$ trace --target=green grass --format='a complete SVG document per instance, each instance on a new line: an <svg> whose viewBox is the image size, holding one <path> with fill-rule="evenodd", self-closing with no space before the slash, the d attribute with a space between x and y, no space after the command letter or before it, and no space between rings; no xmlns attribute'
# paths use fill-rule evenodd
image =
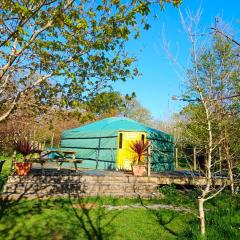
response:
<svg viewBox="0 0 240 240"><path fill-rule="evenodd" d="M8 175L10 171L11 165L11 161L12 163L11 157L7 156L0 155L0 159L3 160L5 160L5 163L4 163L2 171L0 175L0 192L2 188L7 179Z"/></svg>
<svg viewBox="0 0 240 240"><path fill-rule="evenodd" d="M2 174L7 175L8 175L9 171L10 171L11 163L11 157L2 155L0 155L0 159L3 160L5 160L5 162L3 166L2 173Z"/></svg>
<svg viewBox="0 0 240 240"><path fill-rule="evenodd" d="M90 210L77 209L73 208L73 204L77 204L79 200L61 199L22 201L16 203L12 202L8 202L1 217L0 226L0 239L90 239L127 239L131 240L138 239L159 239L160 235L162 239L177 239L177 235L185 228L184 226L192 217L181 213L177 213L165 210L159 210L155 211L144 209L112 210L114 211L105 210L101 205L112 203L116 205L111 199L94 199L83 200L90 202L94 200L97 202L97 207ZM132 203L131 200L123 200L121 204ZM120 203L120 199L116 201Z"/></svg>
<svg viewBox="0 0 240 240"><path fill-rule="evenodd" d="M197 214L197 204L196 200L199 193L195 190L178 190L173 186L163 186L160 190L165 196L164 198L152 200L130 199L110 198L112 197L102 198L75 199L65 198L42 200L0 201L0 239L6 240L15 239L19 240L32 239L56 240L67 239L84 239L139 240L143 239L152 240L159 239L164 240L179 239L183 240L192 239L202 239L199 234ZM216 240L227 239L236 240L240 240L240 194L232 197L228 191L225 191L216 198L206 203L206 221L207 233L205 239ZM134 209L116 210L110 211L103 208L103 205L131 205L137 203L145 205L158 203L184 207L190 209L191 213L173 211L162 209L157 210L143 209ZM4 157L7 161L4 165L1 177L2 184L6 181L11 165L11 158ZM73 208L74 204L85 202L95 202L97 207L90 210Z"/></svg>
<svg viewBox="0 0 240 240"><path fill-rule="evenodd" d="M192 197L197 193L194 191L185 192L177 190L170 186L162 189L165 194L165 198L156 200L148 200L142 201L138 199L115 199L110 197L106 198L68 199L28 200L22 200L18 202L1 202L0 221L0 239L8 240L13 239L100 239L111 239L115 240L126 239L132 240L147 239L171 239L202 239L199 235L198 221L194 213L196 213L196 206ZM229 193L225 192L218 198L206 204L207 232L206 239L216 240L223 239L227 239L236 240L240 239L240 196L230 197ZM192 213L179 212L162 209L157 210L143 209L107 210L102 205L130 205L137 203L141 203L145 205L159 203L169 204L191 208ZM73 208L74 204L85 202L96 202L96 208L90 210Z"/></svg>

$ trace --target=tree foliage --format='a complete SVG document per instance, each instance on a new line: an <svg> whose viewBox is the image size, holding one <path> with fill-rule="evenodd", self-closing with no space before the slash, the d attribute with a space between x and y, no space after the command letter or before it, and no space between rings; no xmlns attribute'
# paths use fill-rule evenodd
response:
<svg viewBox="0 0 240 240"><path fill-rule="evenodd" d="M142 123L147 124L151 124L152 118L150 111L146 108L142 106L140 102L136 99L136 96L134 92L131 96L127 95L127 96L123 98L123 106L120 111L120 115L130 118Z"/></svg>
<svg viewBox="0 0 240 240"><path fill-rule="evenodd" d="M4 0L0 2L0 87L0 121L6 119L17 107L22 98L32 91L39 104L59 106L66 109L80 106L83 100L109 85L109 81L124 80L138 75L137 69L133 66L136 59L125 50L125 43L131 38L139 38L139 23L144 25L145 30L149 28L146 18L150 11L151 1L127 1L113 0L109 1L45 0L12 0L14 1ZM177 5L181 1L166 1ZM164 0L159 2L163 6Z"/></svg>
<svg viewBox="0 0 240 240"><path fill-rule="evenodd" d="M233 135L228 140L234 139L237 131L240 117L239 114L239 105L240 101L239 89L240 65L239 58L236 53L238 50L232 43L218 36L214 36L210 47L202 50L199 56L198 66L199 80L198 88L203 92L203 97L208 103L209 107L211 110L211 116L214 138L219 142L223 137L223 129L227 129L230 135ZM196 88L196 84L193 78L191 78L194 70L189 70L188 75L190 79L188 88L188 92L183 96L188 99L197 99L193 102L189 101L189 103L180 113L181 116L182 138L185 142L191 143L196 146L203 147L206 145L207 123L204 110L202 105L198 99ZM232 147L237 146L232 142Z"/></svg>
<svg viewBox="0 0 240 240"><path fill-rule="evenodd" d="M198 9L197 13L194 17L190 12L187 16L189 23L187 24L182 14L180 13L182 24L188 35L191 45L192 66L186 73L188 91L180 98L189 104L183 110L181 115L182 119L182 139L184 143L189 143L198 147L200 151L204 152L204 170L199 169L200 174L205 177L205 184L202 186L198 186L200 193L198 197L199 221L201 235L205 235L206 231L205 222L205 210L204 206L205 202L215 197L228 185L230 185L232 193L235 193L234 185L233 162L239 159L234 157L231 138L236 134L235 124L231 124L239 120L239 102L240 96L238 88L240 64L238 54L236 54L239 50L236 46L232 46L233 42L218 35L213 35L212 40L209 45L205 43L202 47L199 47L198 37L200 36L197 28L202 10ZM227 164L226 172L228 175L228 183L226 183L226 177L223 181L222 186L218 187L213 184L219 171L222 175L221 168L223 162Z"/></svg>

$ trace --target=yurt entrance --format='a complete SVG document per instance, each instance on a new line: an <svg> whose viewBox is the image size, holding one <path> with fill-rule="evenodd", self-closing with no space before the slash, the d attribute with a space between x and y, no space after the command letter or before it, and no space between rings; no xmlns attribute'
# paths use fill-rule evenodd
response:
<svg viewBox="0 0 240 240"><path fill-rule="evenodd" d="M145 141L146 139L146 132L139 132L125 131L121 131L119 132L118 133L118 144L117 159L116 168L119 169L131 170L131 165L133 157L133 153L130 147L133 142L137 140L140 140Z"/></svg>

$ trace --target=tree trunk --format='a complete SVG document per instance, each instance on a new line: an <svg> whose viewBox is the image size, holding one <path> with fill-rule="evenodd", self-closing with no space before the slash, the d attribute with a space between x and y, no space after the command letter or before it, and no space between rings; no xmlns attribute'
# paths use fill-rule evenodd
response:
<svg viewBox="0 0 240 240"><path fill-rule="evenodd" d="M224 145L225 155L227 162L228 168L228 172L230 183L231 193L234 194L234 179L232 169L232 163L230 154L228 136L226 128L226 126L224 130L225 134L225 138Z"/></svg>
<svg viewBox="0 0 240 240"><path fill-rule="evenodd" d="M199 208L199 219L200 229L201 235L203 235L204 236L206 231L205 226L205 220L204 205L204 198L200 197L198 200Z"/></svg>
<svg viewBox="0 0 240 240"><path fill-rule="evenodd" d="M228 172L230 183L231 193L234 194L234 179L232 169L232 164L230 159L228 157L227 160L228 168Z"/></svg>

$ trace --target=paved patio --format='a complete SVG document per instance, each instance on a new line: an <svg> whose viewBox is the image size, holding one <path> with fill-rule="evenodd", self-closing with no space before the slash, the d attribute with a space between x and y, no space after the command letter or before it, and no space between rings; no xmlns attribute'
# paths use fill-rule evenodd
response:
<svg viewBox="0 0 240 240"><path fill-rule="evenodd" d="M44 175L48 175L46 176L53 175L82 175L103 176L133 176L132 172L130 171L123 171L107 170L89 169L83 168L78 168L77 172L73 167L69 167L63 166L60 170L56 169L59 167L56 163L48 163L44 164L44 173L42 173L41 165L40 164L34 163L31 170L30 175L37 175L35 176ZM168 177L195 177L199 176L199 173L197 172L194 173L190 171L183 170L181 171L161 172L151 172L151 176L155 177L159 177L163 176Z"/></svg>

